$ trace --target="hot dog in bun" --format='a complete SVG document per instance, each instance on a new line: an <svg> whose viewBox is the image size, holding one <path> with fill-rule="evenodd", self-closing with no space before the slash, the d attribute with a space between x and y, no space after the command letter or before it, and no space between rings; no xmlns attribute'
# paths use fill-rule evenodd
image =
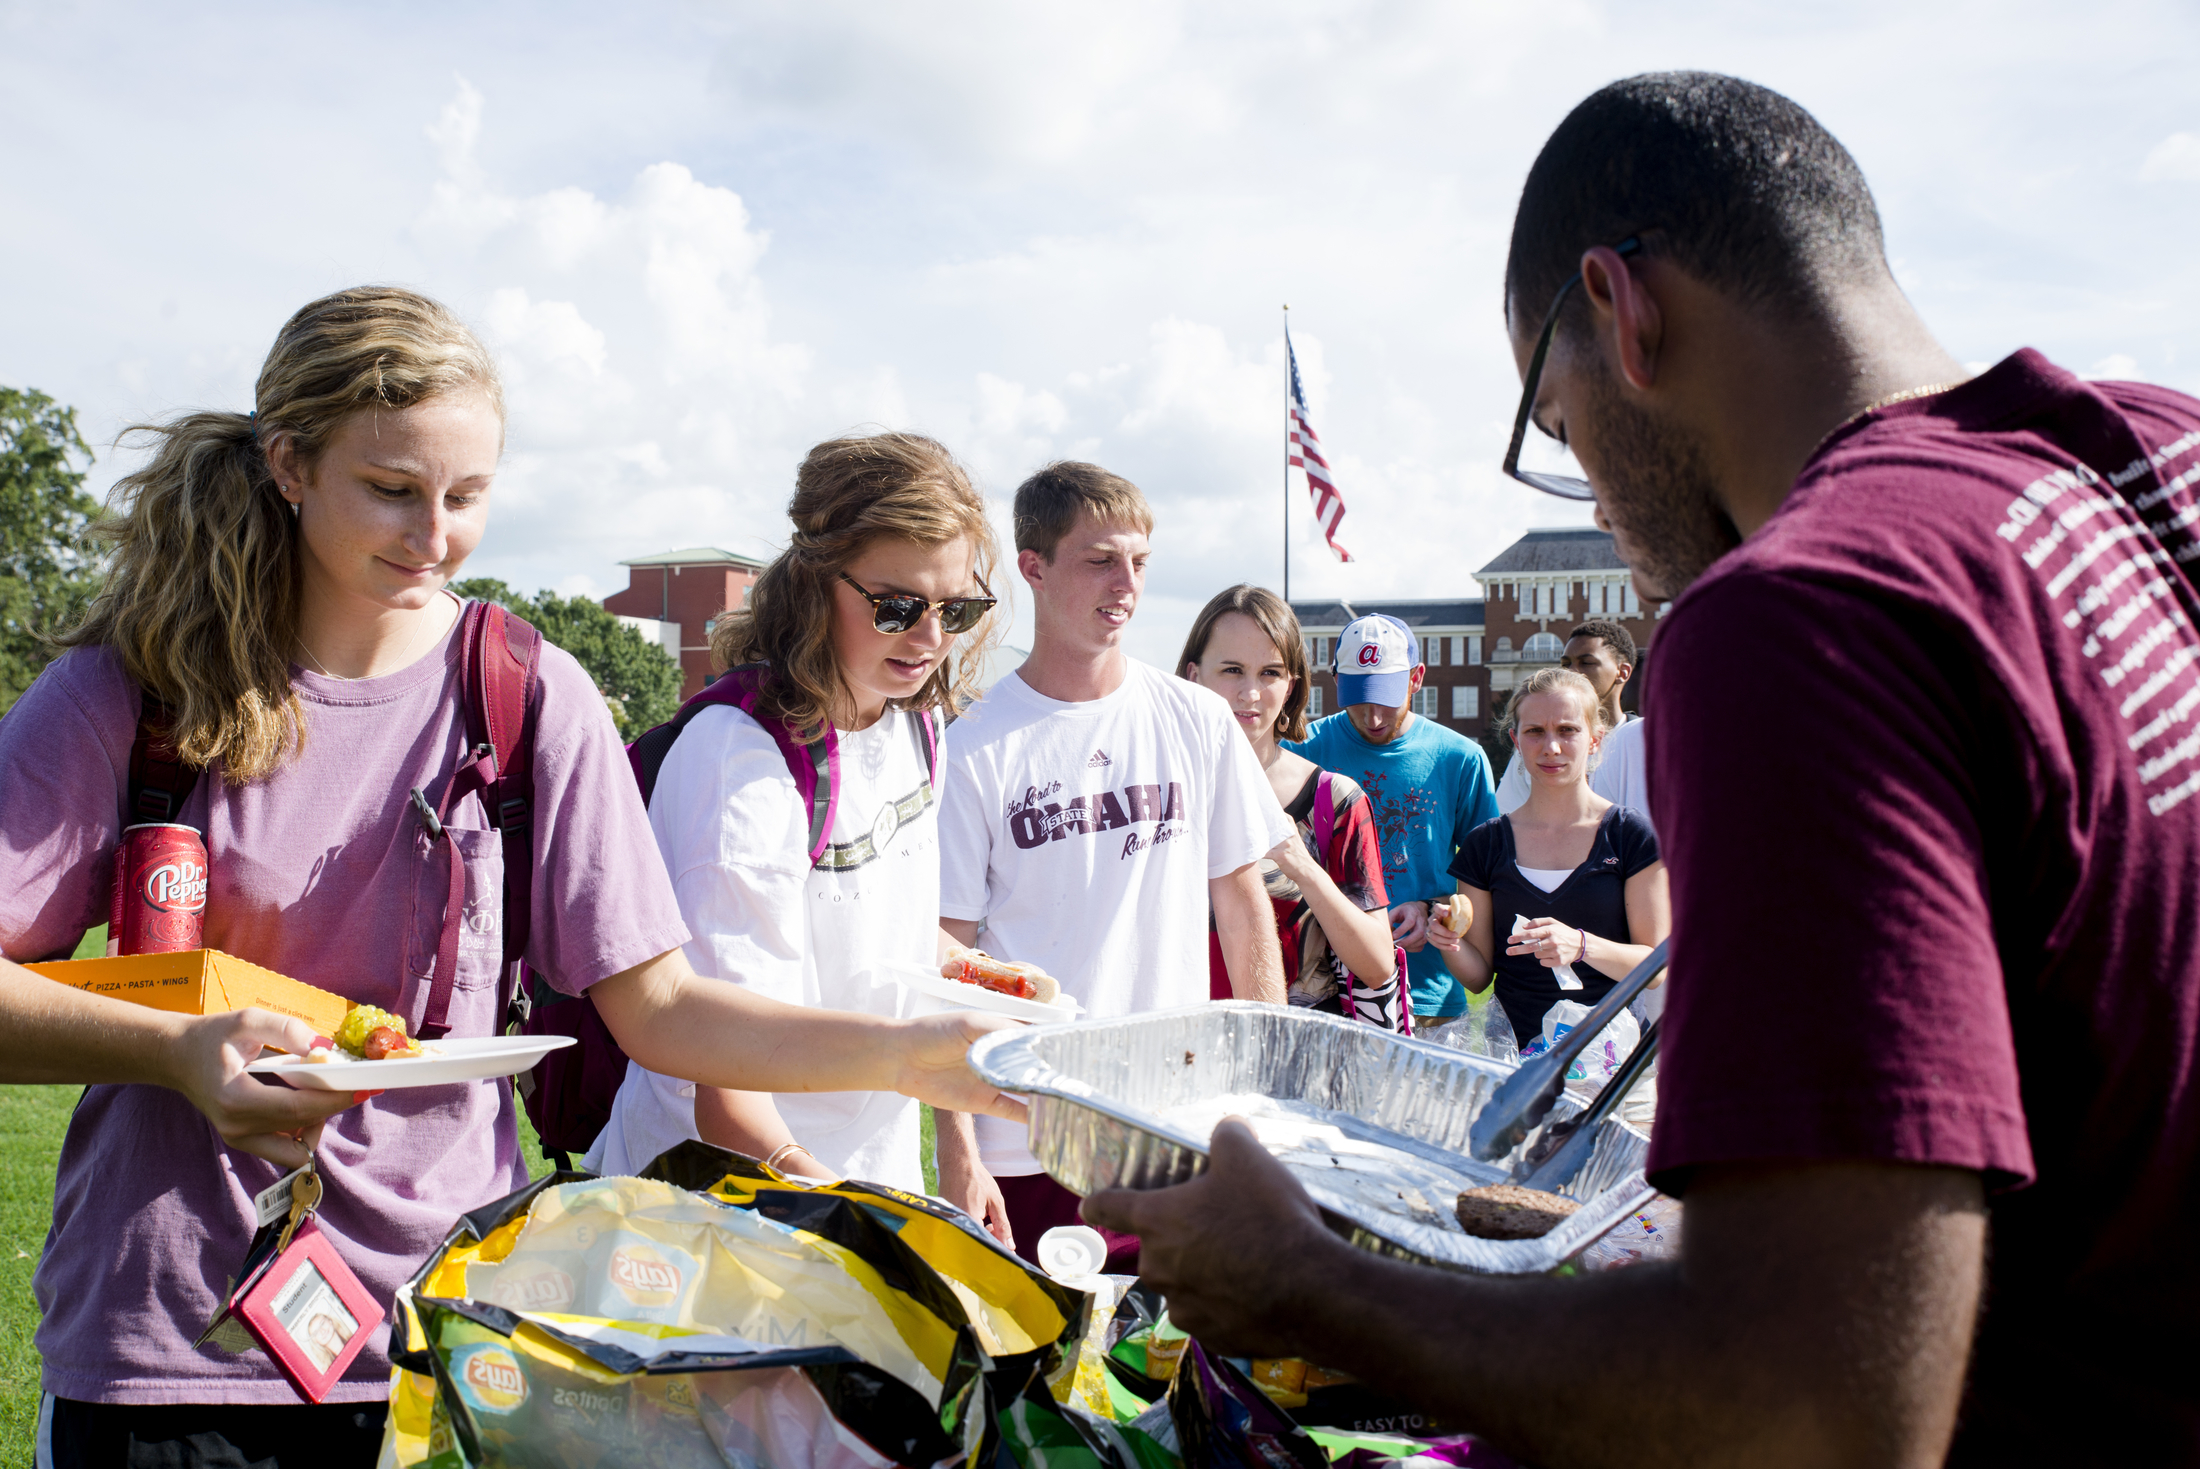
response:
<svg viewBox="0 0 2200 1469"><path fill-rule="evenodd" d="M1059 982L1035 965L996 959L980 950L952 947L940 969L944 977L976 985L1018 998L1052 1004L1060 992Z"/></svg>

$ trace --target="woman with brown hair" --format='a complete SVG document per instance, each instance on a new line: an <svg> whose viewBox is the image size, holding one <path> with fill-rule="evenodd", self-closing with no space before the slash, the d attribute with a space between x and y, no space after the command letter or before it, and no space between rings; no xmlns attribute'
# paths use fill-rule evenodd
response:
<svg viewBox="0 0 2200 1469"><path fill-rule="evenodd" d="M719 621L712 653L745 687L745 705L729 700L695 712L664 755L649 802L650 822L692 937L687 952L694 969L797 1005L880 1015L897 1014L903 1002L891 965L936 963L939 893L937 749L943 716L975 696L995 599L986 587L997 556L982 497L942 445L911 433L882 433L816 445L797 469L790 544L761 574L745 607ZM923 1193L918 1108L907 1096L873 1091L738 1092L698 1085L632 1063L587 1166L603 1173L631 1173L688 1137L766 1158L792 1174L853 1176ZM828 827L813 859L812 810L789 767L782 733L838 762ZM975 1193L984 1214L989 1182L943 1177L941 1191L960 1204Z"/></svg>
<svg viewBox="0 0 2200 1469"><path fill-rule="evenodd" d="M482 538L505 429L498 374L477 339L438 303L399 288L363 288L311 302L284 325L260 372L252 412L195 412L152 429L152 460L117 486L113 560L88 619L0 725L0 949L11 961L66 957L106 914L141 718L151 717L195 782L169 820L201 831L210 859L204 943L419 1025L437 995L457 1039L501 1029L503 836L477 791L449 801L433 826L415 813L409 792L438 803L475 767L461 677L461 606L444 590ZM55 1466L160 1463L370 1464L378 1450L390 1371L383 1326L319 1406L303 1406L268 1357L230 1335L198 1340L221 1307L257 1226L254 1196L309 1159L324 1182L318 1228L372 1295L385 1302L462 1213L525 1184L512 1086L502 1081L358 1094L288 1090L244 1071L265 1047L309 1052L312 1027L264 1010L182 1016L72 989L0 960L0 1082L87 1084L61 1151L51 1232L36 1274L43 1378L42 1448ZM528 964L567 994L587 993L626 1052L666 1071L739 1087L903 1088L945 1106L1021 1115L968 1073L963 1055L985 1023L961 1017L909 1022L797 1009L693 976L679 947L688 938L608 710L577 662L545 645L535 687ZM446 925L455 865L464 922ZM462 935L448 961L437 936Z"/></svg>
<svg viewBox="0 0 2200 1469"><path fill-rule="evenodd" d="M1240 584L1217 594L1199 613L1178 663L1180 675L1223 696L1296 830L1260 864L1275 915L1290 1003L1359 1018L1396 1030L1406 1029L1408 1009L1402 1000L1398 952L1391 937L1379 842L1365 794L1355 782L1282 748L1281 740L1304 740L1310 669L1296 616L1282 598L1263 588ZM1233 995L1217 938L1210 930L1212 995L1223 1000Z"/></svg>

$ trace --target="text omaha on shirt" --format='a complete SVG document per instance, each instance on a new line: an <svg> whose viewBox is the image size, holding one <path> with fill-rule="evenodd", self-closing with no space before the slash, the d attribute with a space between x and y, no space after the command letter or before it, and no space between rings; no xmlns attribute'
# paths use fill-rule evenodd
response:
<svg viewBox="0 0 2200 1469"><path fill-rule="evenodd" d="M1057 800L1063 784L1055 780L1044 787L1028 787L1022 795L1009 801L1004 817L1009 835L1018 848L1028 850L1075 835L1096 836L1119 830L1125 831L1119 856L1125 859L1183 834L1187 807L1182 785L1176 781L1128 786ZM1133 829L1145 821L1156 824L1150 833Z"/></svg>

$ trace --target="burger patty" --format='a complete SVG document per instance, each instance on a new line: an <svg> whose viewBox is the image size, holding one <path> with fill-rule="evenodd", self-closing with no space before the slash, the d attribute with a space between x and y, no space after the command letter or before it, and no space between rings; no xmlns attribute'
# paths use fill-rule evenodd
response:
<svg viewBox="0 0 2200 1469"><path fill-rule="evenodd" d="M1580 1208L1576 1201L1554 1194L1510 1184L1498 1184L1463 1191L1457 1200L1456 1211L1460 1226L1471 1236L1499 1240L1539 1238Z"/></svg>

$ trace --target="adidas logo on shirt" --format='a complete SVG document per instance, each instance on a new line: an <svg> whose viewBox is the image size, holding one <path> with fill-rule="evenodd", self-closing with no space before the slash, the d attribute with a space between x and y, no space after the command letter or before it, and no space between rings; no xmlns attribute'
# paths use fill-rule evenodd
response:
<svg viewBox="0 0 2200 1469"><path fill-rule="evenodd" d="M1105 767L1113 764L1110 758L1104 751L1096 749L1088 760L1087 768Z"/></svg>

